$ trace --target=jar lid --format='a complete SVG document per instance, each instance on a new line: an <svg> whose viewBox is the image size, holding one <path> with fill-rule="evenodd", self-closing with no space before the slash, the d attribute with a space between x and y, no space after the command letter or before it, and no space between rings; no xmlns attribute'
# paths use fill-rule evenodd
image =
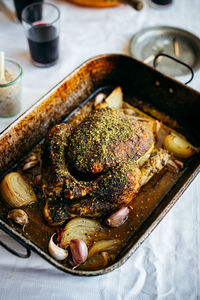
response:
<svg viewBox="0 0 200 300"><path fill-rule="evenodd" d="M200 56L198 55L200 52L200 39L193 34L187 31L177 28L173 27L161 26L156 26L143 29L133 36L130 42L130 52L133 57L137 58L150 65L153 66L153 61L155 57L158 53L164 53L176 58L182 61L190 66L194 70L200 69ZM157 68L158 70L171 76L179 76L187 74L189 72L187 68L168 58L160 56L160 59L157 60Z"/></svg>

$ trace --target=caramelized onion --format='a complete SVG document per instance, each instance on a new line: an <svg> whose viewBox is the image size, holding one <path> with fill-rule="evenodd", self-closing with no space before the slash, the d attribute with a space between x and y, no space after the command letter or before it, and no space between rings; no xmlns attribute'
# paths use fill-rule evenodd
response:
<svg viewBox="0 0 200 300"><path fill-rule="evenodd" d="M173 133L171 133L167 135L164 140L164 146L169 152L175 154L173 155L179 158L187 158L191 156L196 152L196 148L189 143L188 141L177 135Z"/></svg>
<svg viewBox="0 0 200 300"><path fill-rule="evenodd" d="M116 87L118 88L115 88L111 94L105 99L105 101L108 105L109 107L114 109L118 109L122 108L123 100L123 95L122 91L120 87Z"/></svg>
<svg viewBox="0 0 200 300"><path fill-rule="evenodd" d="M15 208L28 205L32 203L37 201L36 196L31 185L26 182L23 178L20 173L16 172L11 172L6 175L3 179L0 185L0 193L2 197L3 200L11 207Z"/></svg>
<svg viewBox="0 0 200 300"><path fill-rule="evenodd" d="M82 241L86 243L87 246L89 246L91 242L101 229L100 223L96 220L78 217L71 220L68 223L65 227L61 239L61 247L66 248L69 246L71 240L77 239L81 239Z"/></svg>
<svg viewBox="0 0 200 300"><path fill-rule="evenodd" d="M106 267L108 265L109 261L109 256L107 252L103 252L94 255L87 259L85 263L79 267L81 268L79 269L86 270L91 270L89 271L95 270L102 269Z"/></svg>
<svg viewBox="0 0 200 300"><path fill-rule="evenodd" d="M137 161L137 165L140 167L148 160L154 148L154 142L152 145L144 155L140 157Z"/></svg>
<svg viewBox="0 0 200 300"><path fill-rule="evenodd" d="M116 244L117 245L119 244L119 240L103 240L99 241L95 243L90 247L88 255L88 258L92 256L97 253L110 250L116 248Z"/></svg>

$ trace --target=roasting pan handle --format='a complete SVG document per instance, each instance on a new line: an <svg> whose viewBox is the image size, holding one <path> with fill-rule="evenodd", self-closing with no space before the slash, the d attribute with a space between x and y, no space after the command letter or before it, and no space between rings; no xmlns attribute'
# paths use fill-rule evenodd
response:
<svg viewBox="0 0 200 300"><path fill-rule="evenodd" d="M17 239L16 238L9 230L8 232L8 229L0 225L0 229L7 233L10 237L14 238L16 242L17 242L21 245L26 249L26 253L25 254L23 253L18 252L11 248L7 245L4 242L0 241L0 245L8 251L18 257L23 258L29 258L31 254L31 249L21 241L20 241Z"/></svg>
<svg viewBox="0 0 200 300"><path fill-rule="evenodd" d="M163 56L175 61L176 62L180 64L181 64L187 68L188 68L191 73L191 78L186 82L184 83L187 84L192 81L194 76L194 72L192 68L193 67L191 67L187 64L180 60L170 55L163 53L158 53L155 57L153 61L153 65L155 69L157 65L156 63L157 59L161 56Z"/></svg>
<svg viewBox="0 0 200 300"><path fill-rule="evenodd" d="M0 240L0 245L6 249L8 251L18 257L23 258L29 258L31 254L31 252L30 248L27 247L23 245L25 247L26 251L26 252L25 254L16 252L16 251L11 248L5 244L1 241Z"/></svg>

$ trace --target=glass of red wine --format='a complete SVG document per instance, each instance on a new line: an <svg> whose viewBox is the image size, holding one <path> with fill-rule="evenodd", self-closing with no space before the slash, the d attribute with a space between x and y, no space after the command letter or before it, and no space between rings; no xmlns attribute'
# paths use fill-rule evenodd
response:
<svg viewBox="0 0 200 300"><path fill-rule="evenodd" d="M15 9L16 11L16 15L19 21L21 22L21 18L22 10L27 6L33 3L39 2L43 2L43 0L14 0Z"/></svg>
<svg viewBox="0 0 200 300"><path fill-rule="evenodd" d="M168 5L172 4L173 0L149 0L153 6L157 6L161 7L170 6Z"/></svg>
<svg viewBox="0 0 200 300"><path fill-rule="evenodd" d="M57 6L53 4L49 3L34 3L24 8L22 12L22 21L25 31L29 46L31 57L33 64L39 67L47 67L52 65L56 63L58 59L59 55L59 34L60 12Z"/></svg>

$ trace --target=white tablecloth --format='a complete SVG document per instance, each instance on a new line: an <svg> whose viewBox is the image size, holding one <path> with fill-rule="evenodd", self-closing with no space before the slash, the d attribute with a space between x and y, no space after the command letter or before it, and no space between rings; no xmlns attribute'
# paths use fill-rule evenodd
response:
<svg viewBox="0 0 200 300"><path fill-rule="evenodd" d="M75 277L61 272L33 253L30 259L25 260L15 257L0 246L0 299L26 300L31 299L82 299L108 300L133 299L177 299L184 300L200 298L200 258L199 254L200 248L200 176L198 176L170 212L132 257L120 268L109 274L94 278L87 278ZM142 28L155 25L167 25L180 27L190 31L200 37L200 0L175 0L173 6L159 10L151 8L147 5L141 12L137 12L128 6L120 6L115 8L103 9L82 8L71 5L63 1L54 1L61 10L61 25L60 58L58 64L50 68L42 69L34 67L30 61L28 47L21 24L9 19L0 11L0 50L4 50L7 56L15 59L20 62L24 70L23 83L22 113L34 103L45 93L76 67L90 57L104 53L121 53L128 54L128 47L131 36ZM12 122L17 116L12 118L0 119L0 130L2 130ZM17 248L16 243L4 233L0 231L0 239L5 241ZM199 71L190 86L200 91ZM12 11L13 5L11 0L3 0Z"/></svg>

